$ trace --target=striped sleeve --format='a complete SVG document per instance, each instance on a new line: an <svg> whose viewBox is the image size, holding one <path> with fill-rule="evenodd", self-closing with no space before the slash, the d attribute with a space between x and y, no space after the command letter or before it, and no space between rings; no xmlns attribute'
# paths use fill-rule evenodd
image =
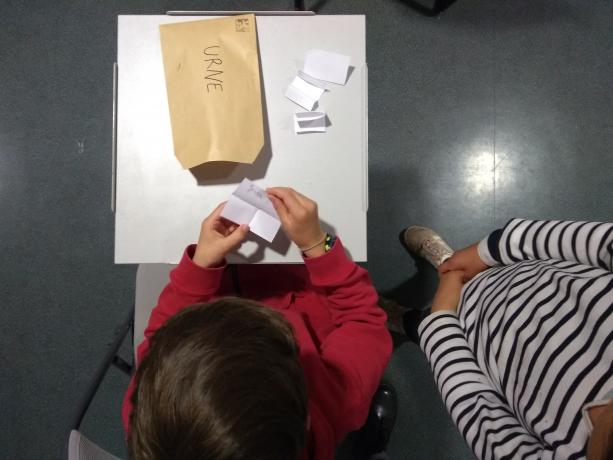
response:
<svg viewBox="0 0 613 460"><path fill-rule="evenodd" d="M519 219L511 219L504 228L495 231L478 244L479 254L483 261L491 266L500 264L507 265L527 260L540 260L555 259L575 262L585 265L594 266L613 272L613 223L562 221L542 221Z"/></svg>
<svg viewBox="0 0 613 460"><path fill-rule="evenodd" d="M481 459L524 458L545 458L549 456L543 449L542 443L525 429L509 408L507 403L480 369L467 341L456 314L450 311L439 311L427 317L419 326L420 345L432 367L435 380L444 402L456 425L477 457Z"/></svg>

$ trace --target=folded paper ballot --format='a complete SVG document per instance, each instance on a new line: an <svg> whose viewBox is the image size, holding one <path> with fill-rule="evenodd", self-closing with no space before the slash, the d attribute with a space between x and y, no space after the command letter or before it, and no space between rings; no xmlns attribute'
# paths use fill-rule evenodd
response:
<svg viewBox="0 0 613 460"><path fill-rule="evenodd" d="M349 67L350 57L342 54L316 49L312 49L307 52L303 71L308 75L316 79L330 82L342 85L345 85L347 79Z"/></svg>
<svg viewBox="0 0 613 460"><path fill-rule="evenodd" d="M327 84L324 80L320 80L309 75L300 70L298 72L298 77L299 77L303 80L312 85L322 89L325 90L327 89Z"/></svg>
<svg viewBox="0 0 613 460"><path fill-rule="evenodd" d="M324 92L324 89L307 82L298 76L296 76L287 89L285 95L286 97L307 110L311 111Z"/></svg>
<svg viewBox="0 0 613 460"><path fill-rule="evenodd" d="M345 85L348 75L350 57L345 55L316 49L312 49L307 52L303 71L299 71L297 75L293 80L288 87L285 94L286 97L307 110L313 111L316 104L326 90L326 82L330 82L342 85ZM297 127L297 123L295 119L295 128Z"/></svg>
<svg viewBox="0 0 613 460"><path fill-rule="evenodd" d="M273 241L281 225L280 221L272 203L268 197L265 191L249 180L245 178L227 201L221 214L224 218L238 224L248 224L252 232L269 242Z"/></svg>
<svg viewBox="0 0 613 460"><path fill-rule="evenodd" d="M323 112L300 112L298 113L294 113L294 127L296 134L311 132L326 132L326 114Z"/></svg>

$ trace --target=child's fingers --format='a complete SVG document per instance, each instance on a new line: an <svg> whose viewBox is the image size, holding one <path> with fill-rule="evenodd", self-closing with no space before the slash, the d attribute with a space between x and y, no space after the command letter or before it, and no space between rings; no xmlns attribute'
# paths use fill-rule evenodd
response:
<svg viewBox="0 0 613 460"><path fill-rule="evenodd" d="M218 221L221 225L222 233L224 237L226 237L235 231L238 227L238 225L222 218Z"/></svg>
<svg viewBox="0 0 613 460"><path fill-rule="evenodd" d="M282 200L286 199L289 194L289 188L285 187L271 187L266 189L266 191L269 197L273 196L281 200Z"/></svg>
<svg viewBox="0 0 613 460"><path fill-rule="evenodd" d="M224 227L229 228L233 226L237 226L239 225L223 217L219 216L217 219L217 222L223 225Z"/></svg>
<svg viewBox="0 0 613 460"><path fill-rule="evenodd" d="M452 257L443 262L438 268L438 273L441 274L441 275L454 270L462 270L463 268L454 256L452 256Z"/></svg>
<svg viewBox="0 0 613 460"><path fill-rule="evenodd" d="M282 187L268 187L267 189L266 187L266 192L269 197L272 196L277 196L278 192L281 188Z"/></svg>
<svg viewBox="0 0 613 460"><path fill-rule="evenodd" d="M278 214L282 221L286 221L289 217L289 211L283 201L280 200L280 199L273 195L270 196L271 201L273 204L273 206Z"/></svg>
<svg viewBox="0 0 613 460"><path fill-rule="evenodd" d="M225 237L223 241L227 252L237 247L244 241L247 236L249 232L249 226L245 224L242 224L235 229L232 233Z"/></svg>
<svg viewBox="0 0 613 460"><path fill-rule="evenodd" d="M290 214L296 212L302 206L295 196L296 192L291 189L282 187L278 187L276 188L268 189L270 194L274 197L283 202Z"/></svg>
<svg viewBox="0 0 613 460"><path fill-rule="evenodd" d="M226 203L225 201L217 205L217 206L211 213L207 219L215 220L219 218L222 211Z"/></svg>
<svg viewBox="0 0 613 460"><path fill-rule="evenodd" d="M314 202L314 201L299 192L294 190L295 196L298 201L303 206L308 208L310 204Z"/></svg>
<svg viewBox="0 0 613 460"><path fill-rule="evenodd" d="M451 264L449 260L448 260L439 265L439 266L437 270L439 274L440 275L444 274L450 271L451 270L450 266Z"/></svg>
<svg viewBox="0 0 613 460"><path fill-rule="evenodd" d="M279 187L273 187L275 188L267 189L273 192L280 190L283 196L279 197L285 199L284 197L291 197L288 199L294 198L296 202L304 207L308 207L314 201L297 191L291 188Z"/></svg>

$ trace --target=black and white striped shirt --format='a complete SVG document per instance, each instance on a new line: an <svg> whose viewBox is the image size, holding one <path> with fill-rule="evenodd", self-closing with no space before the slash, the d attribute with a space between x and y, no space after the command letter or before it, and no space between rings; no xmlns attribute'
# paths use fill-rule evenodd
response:
<svg viewBox="0 0 613 460"><path fill-rule="evenodd" d="M419 329L421 347L430 362L438 388L453 419L477 457L481 459L551 458L560 459L585 458L588 432L581 415L582 405L603 397L613 386L613 224L559 221L533 221L514 219L479 244L479 255L489 265L498 265L478 275L464 286L457 313L449 311L436 312L423 321Z"/></svg>

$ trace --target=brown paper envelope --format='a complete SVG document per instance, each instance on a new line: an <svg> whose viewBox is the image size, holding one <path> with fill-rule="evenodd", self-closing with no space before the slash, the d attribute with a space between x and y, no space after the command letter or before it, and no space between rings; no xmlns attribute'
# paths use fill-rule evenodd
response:
<svg viewBox="0 0 613 460"><path fill-rule="evenodd" d="M209 161L227 161L245 163L253 163L264 144L261 89L255 15L251 14L222 18L160 25L160 35L175 154L185 170Z"/></svg>

